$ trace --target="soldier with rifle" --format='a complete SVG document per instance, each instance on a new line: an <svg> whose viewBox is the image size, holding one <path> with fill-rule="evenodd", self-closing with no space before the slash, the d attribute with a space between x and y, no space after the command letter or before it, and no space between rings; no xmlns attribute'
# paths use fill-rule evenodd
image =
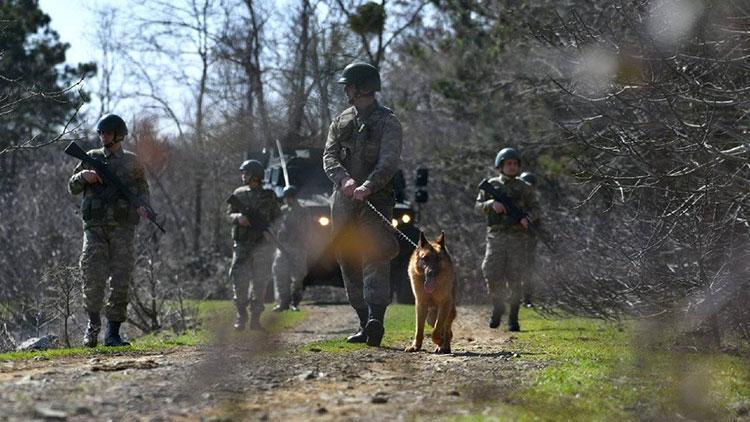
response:
<svg viewBox="0 0 750 422"><path fill-rule="evenodd" d="M240 167L243 185L236 189L227 201L227 217L232 226L233 257L229 273L229 277L233 285L234 293L234 301L237 311L237 318L233 328L243 331L248 320L248 304L250 309L250 329L262 331L260 316L264 309L264 298L266 289L271 279L271 273L275 239L268 226L280 215L280 206L273 191L262 187L264 168L263 164L256 160L245 160Z"/></svg>
<svg viewBox="0 0 750 422"><path fill-rule="evenodd" d="M69 181L69 191L75 195L82 194L81 213L83 221L84 237L80 265L83 281L83 293L84 307L88 315L88 322L83 341L86 347L97 346L102 323L100 315L104 300L106 286L109 279L109 293L105 307L107 326L104 342L105 346L126 346L130 344L121 338L120 326L127 318L128 292L134 266L134 246L135 228L141 218L155 219L155 214L149 205L149 191L143 168L136 155L123 149L122 142L128 133L124 119L110 113L99 120L96 127L102 147L85 153L73 142L65 152L82 160L75 169Z"/></svg>
<svg viewBox="0 0 750 422"><path fill-rule="evenodd" d="M489 322L490 328L497 328L505 311L505 302L509 301L510 307L508 326L509 331L520 331L518 316L523 291L522 287L527 274L529 262L529 245L533 225L538 218L538 203L532 187L518 178L521 162L519 153L514 148L504 148L496 155L495 168L500 172L498 176L484 181L479 185L480 191L476 200L475 209L486 218L487 225L486 242L486 253L482 265L482 270L493 305L493 310Z"/></svg>

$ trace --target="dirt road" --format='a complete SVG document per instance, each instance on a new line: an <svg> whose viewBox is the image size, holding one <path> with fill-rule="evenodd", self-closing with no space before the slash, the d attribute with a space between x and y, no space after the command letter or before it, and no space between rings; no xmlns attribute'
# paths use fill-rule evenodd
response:
<svg viewBox="0 0 750 422"><path fill-rule="evenodd" d="M52 419L83 420L131 419L152 420L311 420L348 420L362 417L394 420L488 412L493 403L504 400L538 364L519 361L507 350L510 339L505 332L485 328L484 312L460 307L455 329L456 337L452 355L437 355L427 352L409 354L395 348L367 349L348 353L300 352L298 346L314 341L346 336L357 323L348 305L306 306L309 317L301 326L276 336L238 338L222 332L216 332L216 344L204 347L185 347L162 353L0 363L0 420Z"/></svg>

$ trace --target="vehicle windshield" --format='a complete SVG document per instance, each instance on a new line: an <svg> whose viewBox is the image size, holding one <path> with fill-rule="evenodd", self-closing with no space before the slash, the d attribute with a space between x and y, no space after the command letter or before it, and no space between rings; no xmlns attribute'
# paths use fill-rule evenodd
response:
<svg viewBox="0 0 750 422"><path fill-rule="evenodd" d="M329 194L332 190L332 183L325 174L322 164L322 149L314 149L310 150L305 150L305 154L298 154L288 159L287 164L287 169L289 173L290 183L299 189L299 196L305 198L311 197L318 194Z"/></svg>

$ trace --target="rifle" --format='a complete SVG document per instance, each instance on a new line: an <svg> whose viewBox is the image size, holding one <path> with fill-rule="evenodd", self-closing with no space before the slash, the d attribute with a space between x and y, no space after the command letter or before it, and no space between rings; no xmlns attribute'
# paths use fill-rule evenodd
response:
<svg viewBox="0 0 750 422"><path fill-rule="evenodd" d="M283 252L287 255L290 255L289 251L283 247L276 236L270 229L270 224L260 212L255 208L251 206L245 206L235 195L231 195L226 201L232 208L236 209L248 219L251 223L252 230L258 231L267 234L275 245Z"/></svg>
<svg viewBox="0 0 750 422"><path fill-rule="evenodd" d="M103 182L110 185L135 208L142 207L146 210L146 216L162 233L166 233L165 229L156 220L157 214L149 203L136 196L132 192L115 174L111 172L106 161L91 157L73 140L64 150L65 153L78 159L92 167L103 180Z"/></svg>
<svg viewBox="0 0 750 422"><path fill-rule="evenodd" d="M510 221L509 224L512 225L520 223L520 220L526 217L526 212L520 208L516 207L511 198L504 192L502 192L497 189L490 183L488 179L484 179L477 187L492 199L503 204ZM555 250L546 237L535 225L530 219L526 219L529 221L528 229L531 235L537 237L550 251L555 252Z"/></svg>

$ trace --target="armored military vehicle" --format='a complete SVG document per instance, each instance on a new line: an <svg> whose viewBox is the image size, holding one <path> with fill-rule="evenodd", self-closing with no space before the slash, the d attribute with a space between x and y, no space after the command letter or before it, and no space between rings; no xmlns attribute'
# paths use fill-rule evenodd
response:
<svg viewBox="0 0 750 422"><path fill-rule="evenodd" d="M330 208L331 202L332 184L323 171L322 160L323 148L302 148L284 151L284 161L286 165L290 184L298 188L298 198L303 207L309 208L314 218L314 227L310 228L310 239L308 247L308 274L304 281L304 286L317 285L331 285L343 287L343 280L333 252ZM400 170L394 179L396 201L393 218L391 224L396 227L414 242L418 240L420 231L416 226L418 214L405 195L406 186L403 174ZM391 290L399 303L413 303L414 300L407 272L408 262L414 247L400 236L396 235L400 244L400 254L393 259L391 269ZM268 158L264 183L266 188L273 189L280 199L286 183L280 155L271 153ZM417 191L416 200L423 204L427 199L426 192L421 188ZM422 174L422 188L426 183L426 169L420 169L418 175Z"/></svg>

